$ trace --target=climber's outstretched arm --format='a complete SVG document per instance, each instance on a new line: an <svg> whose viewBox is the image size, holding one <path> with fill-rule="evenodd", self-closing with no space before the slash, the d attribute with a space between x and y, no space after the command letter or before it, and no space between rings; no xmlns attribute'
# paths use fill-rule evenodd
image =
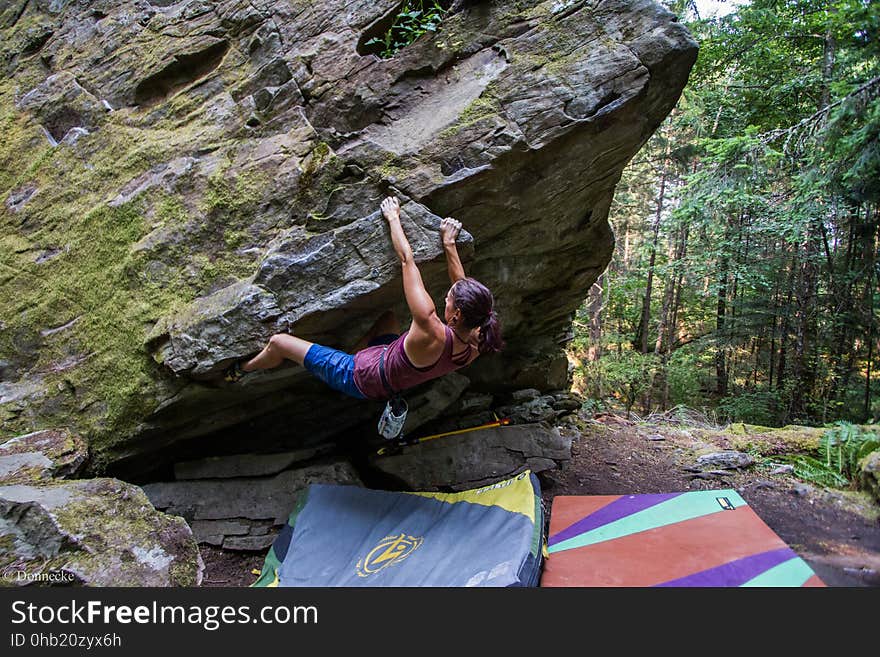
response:
<svg viewBox="0 0 880 657"><path fill-rule="evenodd" d="M449 276L452 284L466 277L457 249L456 240L461 228L462 223L450 217L447 217L441 220L440 231L443 245L446 256Z"/></svg>
<svg viewBox="0 0 880 657"><path fill-rule="evenodd" d="M401 262L405 297L414 323L429 333L439 321L433 301L425 288L420 272L414 260L413 252L401 224L399 214L400 210L399 203L396 197L388 197L381 203L381 210L389 225L393 246Z"/></svg>

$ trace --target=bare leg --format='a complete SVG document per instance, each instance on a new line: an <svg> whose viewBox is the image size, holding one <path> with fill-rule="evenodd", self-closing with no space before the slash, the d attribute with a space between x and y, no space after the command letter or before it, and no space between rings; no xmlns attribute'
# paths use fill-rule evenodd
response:
<svg viewBox="0 0 880 657"><path fill-rule="evenodd" d="M246 372L251 372L257 370L269 369L279 366L286 360L291 360L302 365L309 349L314 343L288 334L279 333L272 336L264 349L257 355L241 365L241 369Z"/></svg>
<svg viewBox="0 0 880 657"><path fill-rule="evenodd" d="M370 329L356 344L353 349L353 354L367 347L370 340L378 336L393 333L399 335L401 331L399 322L393 311L388 310L379 317Z"/></svg>

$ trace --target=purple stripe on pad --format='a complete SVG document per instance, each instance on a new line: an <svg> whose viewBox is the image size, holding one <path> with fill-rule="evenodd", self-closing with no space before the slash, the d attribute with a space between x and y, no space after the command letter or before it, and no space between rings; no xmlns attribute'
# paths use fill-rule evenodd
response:
<svg viewBox="0 0 880 657"><path fill-rule="evenodd" d="M548 541L548 547L555 544L605 525L669 500L681 495L683 493L669 493L665 494L647 494L622 497L601 508L550 537Z"/></svg>
<svg viewBox="0 0 880 657"><path fill-rule="evenodd" d="M745 583L768 570L797 556L795 552L789 548L780 548L739 559L720 566L657 585L659 587L717 587L740 586Z"/></svg>

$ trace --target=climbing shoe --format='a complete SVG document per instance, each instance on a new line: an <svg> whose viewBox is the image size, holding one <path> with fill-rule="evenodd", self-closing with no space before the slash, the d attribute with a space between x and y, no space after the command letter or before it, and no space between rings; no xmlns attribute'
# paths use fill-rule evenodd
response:
<svg viewBox="0 0 880 657"><path fill-rule="evenodd" d="M224 376L224 381L231 383L235 383L242 379L249 372L245 372L241 367L240 362L235 362L233 365L226 369Z"/></svg>

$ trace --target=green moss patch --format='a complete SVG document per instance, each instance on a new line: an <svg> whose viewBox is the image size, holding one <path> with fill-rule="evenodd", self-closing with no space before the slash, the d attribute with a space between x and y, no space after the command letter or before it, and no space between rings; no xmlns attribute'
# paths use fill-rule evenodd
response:
<svg viewBox="0 0 880 657"><path fill-rule="evenodd" d="M66 146L51 147L32 122L8 109L13 105L8 90L0 87L1 124L6 128L6 138L0 145L0 190L4 195L26 183L38 190L18 211L0 213L0 277L5 292L0 299L0 357L12 363L20 378L41 381L46 394L43 405L13 416L4 412L3 435L7 437L46 427L74 425L98 453L106 445L121 439L155 406L154 392L157 368L142 344L146 328L177 305L192 299L194 287L180 278L154 283L135 275L141 266L130 247L152 229L152 222L179 211L165 202L154 212L150 193L115 208L108 204L121 185L171 156L174 146L162 143L163 134L146 134L123 125L107 124L94 134L82 137L75 150Z"/></svg>

